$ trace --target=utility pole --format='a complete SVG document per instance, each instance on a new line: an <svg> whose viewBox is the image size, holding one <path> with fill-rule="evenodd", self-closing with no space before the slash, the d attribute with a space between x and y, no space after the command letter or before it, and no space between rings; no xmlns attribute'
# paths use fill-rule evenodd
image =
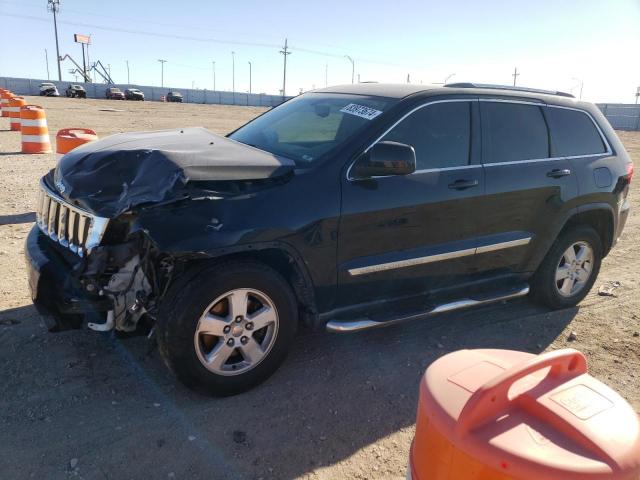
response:
<svg viewBox="0 0 640 480"><path fill-rule="evenodd" d="M216 80L215 63L217 62L213 61L212 62L212 66L213 84L213 91L217 90L216 89Z"/></svg>
<svg viewBox="0 0 640 480"><path fill-rule="evenodd" d="M53 14L54 24L54 28L56 44L56 50L58 70L58 80L62 81L61 75L61 71L60 58L58 37L57 26L57 14L59 10L60 0L48 0L48 5L47 3L48 8Z"/></svg>
<svg viewBox="0 0 640 480"><path fill-rule="evenodd" d="M231 52L232 56L232 85L233 101L234 106L235 104L235 52L233 51Z"/></svg>
<svg viewBox="0 0 640 480"><path fill-rule="evenodd" d="M407 77L406 83L408 84L412 83L410 81L410 75L408 72Z"/></svg>
<svg viewBox="0 0 640 480"><path fill-rule="evenodd" d="M248 61L249 67L249 92L251 95L252 91L252 65L251 61Z"/></svg>
<svg viewBox="0 0 640 480"><path fill-rule="evenodd" d="M284 57L283 85L282 94L284 101L284 99L286 95L286 80L287 60L287 56L291 54L291 53L288 49L288 42L286 38L285 39L285 43L283 48L280 52Z"/></svg>
<svg viewBox="0 0 640 480"><path fill-rule="evenodd" d="M513 85L515 88L516 84L516 78L521 74L517 72L517 67L514 68L514 73L512 74L513 78Z"/></svg>
<svg viewBox="0 0 640 480"><path fill-rule="evenodd" d="M127 83L129 86L130 82L130 75L129 62L130 61L126 60L127 72Z"/></svg>
<svg viewBox="0 0 640 480"><path fill-rule="evenodd" d="M351 62L352 66L352 70L351 81L353 85L354 81L355 63L353 59L353 58L348 55L345 55L345 59L346 58Z"/></svg>
<svg viewBox="0 0 640 480"><path fill-rule="evenodd" d="M164 59L158 59L158 60L161 64L161 87L165 86L164 85L163 83L163 79L164 63L165 63L168 61Z"/></svg>
<svg viewBox="0 0 640 480"><path fill-rule="evenodd" d="M46 68L47 72L47 80L50 80L49 66L48 59L48 53L46 48L44 49L45 53Z"/></svg>
<svg viewBox="0 0 640 480"><path fill-rule="evenodd" d="M637 89L637 91L635 95L636 96L635 103L636 104L638 104L638 100L640 96L640 86L638 86Z"/></svg>

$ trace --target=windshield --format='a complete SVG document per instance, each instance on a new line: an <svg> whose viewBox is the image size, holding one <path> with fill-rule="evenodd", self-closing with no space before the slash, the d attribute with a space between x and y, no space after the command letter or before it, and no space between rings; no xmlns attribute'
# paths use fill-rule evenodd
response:
<svg viewBox="0 0 640 480"><path fill-rule="evenodd" d="M310 164L340 145L365 128L370 122L384 111L394 100L381 97L343 94L309 93L295 98L268 112L228 136L235 140L275 154L294 159L298 165L303 166Z"/></svg>

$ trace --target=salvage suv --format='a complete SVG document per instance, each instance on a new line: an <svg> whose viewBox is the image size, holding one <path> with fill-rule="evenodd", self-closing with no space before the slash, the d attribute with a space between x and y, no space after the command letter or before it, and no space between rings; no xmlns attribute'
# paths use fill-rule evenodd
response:
<svg viewBox="0 0 640 480"><path fill-rule="evenodd" d="M628 193L634 167L617 136L597 107L562 93L469 84L430 87L370 83L322 89L299 96L267 112L223 138L201 128L119 134L80 147L63 156L55 169L41 179L36 222L27 239L26 251L32 297L55 331L87 324L91 329L133 332L145 325L154 329L163 359L186 385L219 395L238 393L268 378L283 361L301 324L336 332L352 332L529 294L554 310L580 303L595 282L602 260L618 240L629 212Z"/></svg>

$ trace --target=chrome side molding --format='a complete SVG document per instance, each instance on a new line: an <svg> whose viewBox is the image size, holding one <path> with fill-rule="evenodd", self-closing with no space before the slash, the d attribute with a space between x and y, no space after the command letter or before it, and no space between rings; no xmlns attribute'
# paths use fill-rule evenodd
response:
<svg viewBox="0 0 640 480"><path fill-rule="evenodd" d="M475 248L466 249L437 254L378 264L368 265L368 266L352 268L348 270L349 276L357 276L377 272L419 265L453 259L478 254L486 253L504 249L526 245L530 243L532 237L526 237L519 239L492 244Z"/></svg>

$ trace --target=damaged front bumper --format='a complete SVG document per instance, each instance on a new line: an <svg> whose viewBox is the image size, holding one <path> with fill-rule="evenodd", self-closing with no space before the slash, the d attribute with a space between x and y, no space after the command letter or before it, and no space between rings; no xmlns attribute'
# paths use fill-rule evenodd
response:
<svg viewBox="0 0 640 480"><path fill-rule="evenodd" d="M40 313L44 314L47 327L52 331L57 331L80 327L85 318L99 322L106 317L106 312L113 309L113 303L110 298L93 293L84 288L75 274L82 266L83 259L53 242L35 224L26 239L25 250L29 285L33 302Z"/></svg>

